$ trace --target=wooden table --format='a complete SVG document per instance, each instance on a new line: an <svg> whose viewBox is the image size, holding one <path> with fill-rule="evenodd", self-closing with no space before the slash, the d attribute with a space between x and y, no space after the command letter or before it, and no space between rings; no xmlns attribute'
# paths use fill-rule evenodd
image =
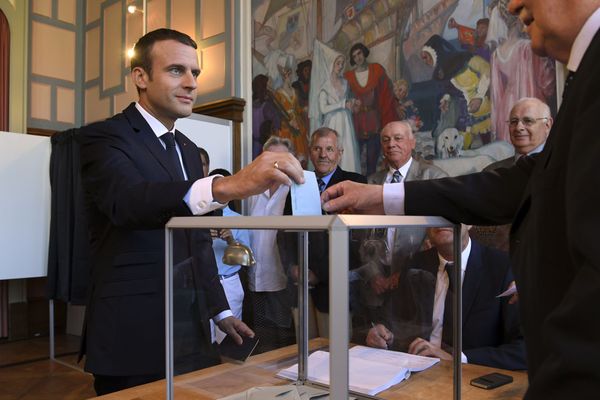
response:
<svg viewBox="0 0 600 400"><path fill-rule="evenodd" d="M246 390L255 386L278 385L289 384L289 381L275 377L276 372L297 363L297 346L293 345L251 357L245 364L227 363L175 377L175 400L216 399ZM526 373L503 370L463 363L462 372L462 399L469 400L500 399L522 399L528 385ZM443 361L420 373L413 373L409 379L379 394L382 399L395 400L432 399L437 400L452 399L452 362ZM165 399L166 383L162 380L99 397L104 400L161 400ZM492 372L500 372L513 376L514 382L492 390L486 390L474 387L469 384L471 379ZM314 339L309 342L311 350L327 347L328 341L324 339Z"/></svg>

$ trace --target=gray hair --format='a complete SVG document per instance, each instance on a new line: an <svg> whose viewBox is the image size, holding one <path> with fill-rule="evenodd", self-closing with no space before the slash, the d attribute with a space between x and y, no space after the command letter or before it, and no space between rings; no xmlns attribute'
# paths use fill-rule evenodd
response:
<svg viewBox="0 0 600 400"><path fill-rule="evenodd" d="M410 139L415 138L415 137L412 126L411 125L407 120L400 120L396 121L392 121L385 125L381 131L382 132L386 129L392 124L397 124L395 123L401 124L408 128L409 134Z"/></svg>
<svg viewBox="0 0 600 400"><path fill-rule="evenodd" d="M268 151L268 148L272 146L281 145L286 147L290 153L294 153L294 148L292 143L289 139L280 137L278 136L270 136L264 144L263 147L263 151Z"/></svg>
<svg viewBox="0 0 600 400"><path fill-rule="evenodd" d="M310 142L310 146L312 146L317 139L320 138L324 137L330 134L334 134L336 138L337 146L338 150L343 150L343 145L339 139L340 139L340 137L337 131L333 129L326 127L321 127L317 129L311 134Z"/></svg>

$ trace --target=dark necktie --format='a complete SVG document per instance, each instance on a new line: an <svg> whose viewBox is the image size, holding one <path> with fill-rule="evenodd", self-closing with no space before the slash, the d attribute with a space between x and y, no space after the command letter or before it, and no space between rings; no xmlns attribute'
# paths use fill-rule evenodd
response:
<svg viewBox="0 0 600 400"><path fill-rule="evenodd" d="M442 342L452 347L453 317L453 303L454 285L455 281L454 276L454 264L451 262L446 262L445 269L448 275L449 280L449 284L445 299L443 321Z"/></svg>
<svg viewBox="0 0 600 400"><path fill-rule="evenodd" d="M176 148L174 135L170 132L164 133L160 138L166 147L166 152L169 159L172 165L174 171L176 171L178 180L184 180L184 177L178 153Z"/></svg>
<svg viewBox="0 0 600 400"><path fill-rule="evenodd" d="M397 170L395 170L392 176L392 181L391 179L390 183L398 183L400 182L402 177L401 173Z"/></svg>
<svg viewBox="0 0 600 400"><path fill-rule="evenodd" d="M571 71L569 71L565 80L562 99L565 99L569 86L573 80L575 76L575 72Z"/></svg>
<svg viewBox="0 0 600 400"><path fill-rule="evenodd" d="M321 178L317 178L318 188L320 193L322 193L325 189L326 188L326 184Z"/></svg>

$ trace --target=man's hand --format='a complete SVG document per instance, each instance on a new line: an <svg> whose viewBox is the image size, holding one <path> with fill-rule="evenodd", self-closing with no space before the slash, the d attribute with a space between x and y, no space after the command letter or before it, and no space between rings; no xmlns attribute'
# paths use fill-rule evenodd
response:
<svg viewBox="0 0 600 400"><path fill-rule="evenodd" d="M388 289L391 290L395 289L398 287L399 283L399 272L393 272L388 278Z"/></svg>
<svg viewBox="0 0 600 400"><path fill-rule="evenodd" d="M387 329L383 324L377 324L370 329L367 336L366 340L366 344L371 347L386 349L392 344L394 336L392 332Z"/></svg>
<svg viewBox="0 0 600 400"><path fill-rule="evenodd" d="M277 185L284 184L289 186L292 184L292 180L298 183L304 183L303 171L300 163L291 153L279 152L263 152L251 163L234 175L213 180L212 186L213 198L220 203L225 203L232 200L239 199L243 199L253 195L262 193L273 185Z"/></svg>
<svg viewBox="0 0 600 400"><path fill-rule="evenodd" d="M452 355L439 347L432 344L428 341L422 338L417 338L410 344L408 349L408 353L423 356L436 357L445 360L452 360Z"/></svg>
<svg viewBox="0 0 600 400"><path fill-rule="evenodd" d="M383 185L370 185L358 183L350 181L344 181L326 189L321 196L324 210L331 213L341 212L357 214L384 214L383 201Z"/></svg>
<svg viewBox="0 0 600 400"><path fill-rule="evenodd" d="M216 323L220 329L228 335L232 337L236 344L241 345L243 341L241 336L253 338L255 334L245 323L238 319L232 316L229 316Z"/></svg>

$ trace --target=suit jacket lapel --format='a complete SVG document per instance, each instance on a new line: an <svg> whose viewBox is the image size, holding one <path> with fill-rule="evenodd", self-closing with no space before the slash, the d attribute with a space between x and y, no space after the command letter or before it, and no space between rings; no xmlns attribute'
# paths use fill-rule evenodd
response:
<svg viewBox="0 0 600 400"><path fill-rule="evenodd" d="M142 141L151 154L153 155L160 164L169 174L172 180L176 179L178 174L173 169L174 167L168 157L164 147L162 145L144 118L135 107L134 102L123 111L123 113L131 124L134 131L138 133Z"/></svg>
<svg viewBox="0 0 600 400"><path fill-rule="evenodd" d="M327 188L328 188L344 180L343 177L343 170L338 166L331 177L326 187Z"/></svg>

